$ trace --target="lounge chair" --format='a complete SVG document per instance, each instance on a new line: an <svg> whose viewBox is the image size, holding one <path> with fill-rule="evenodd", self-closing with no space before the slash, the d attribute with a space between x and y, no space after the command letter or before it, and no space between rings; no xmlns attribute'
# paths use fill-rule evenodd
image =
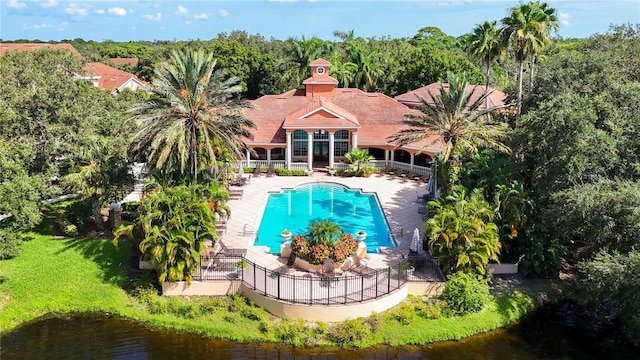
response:
<svg viewBox="0 0 640 360"><path fill-rule="evenodd" d="M272 162L269 166L268 172L267 173L267 177L273 177L275 174L275 167L273 163Z"/></svg>
<svg viewBox="0 0 640 360"><path fill-rule="evenodd" d="M262 166L257 165L254 170L253 175L254 179L256 177L258 177L262 174L261 167Z"/></svg>
<svg viewBox="0 0 640 360"><path fill-rule="evenodd" d="M354 254L355 255L351 255L350 260L351 264L348 270L351 271L359 273L363 273L367 271L369 269L367 261L359 258L358 256Z"/></svg>

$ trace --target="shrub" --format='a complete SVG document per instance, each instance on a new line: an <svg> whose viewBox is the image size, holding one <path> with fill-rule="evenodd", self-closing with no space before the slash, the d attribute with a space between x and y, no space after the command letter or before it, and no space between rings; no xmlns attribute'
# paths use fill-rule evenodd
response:
<svg viewBox="0 0 640 360"><path fill-rule="evenodd" d="M389 315L398 322L403 325L408 325L412 323L416 316L416 313L413 304L409 301L404 301L394 308L390 310Z"/></svg>
<svg viewBox="0 0 640 360"><path fill-rule="evenodd" d="M344 234L341 238L337 240L334 246L332 259L336 262L341 263L345 260L352 254L356 252L358 247L358 244L351 234Z"/></svg>
<svg viewBox="0 0 640 360"><path fill-rule="evenodd" d="M62 231L63 231L64 234L69 237L74 237L78 235L78 229L76 225L72 224L67 224Z"/></svg>
<svg viewBox="0 0 640 360"><path fill-rule="evenodd" d="M306 170L302 170L298 169L299 170L291 170L291 175L294 176L307 176Z"/></svg>
<svg viewBox="0 0 640 360"><path fill-rule="evenodd" d="M309 247L309 254L308 259L309 263L318 265L323 263L327 259L331 256L332 253L330 248L324 244L318 244Z"/></svg>
<svg viewBox="0 0 640 360"><path fill-rule="evenodd" d="M4 260L13 258L19 255L20 251L20 246L22 242L21 237L14 232L5 230L0 230L0 260Z"/></svg>
<svg viewBox="0 0 640 360"><path fill-rule="evenodd" d="M328 333L328 338L334 342L341 345L350 344L354 342L361 341L372 332L370 329L361 319L351 319L338 323L331 328Z"/></svg>
<svg viewBox="0 0 640 360"><path fill-rule="evenodd" d="M445 285L445 289L441 295L440 298L446 302L447 309L454 315L464 315L479 311L488 303L493 299L489 292L489 287L486 280L480 280L475 275L462 272L457 272L449 276Z"/></svg>
<svg viewBox="0 0 640 360"><path fill-rule="evenodd" d="M290 176L292 175L292 171L288 169L284 168L283 168L277 167L279 168L275 168L275 171L278 176Z"/></svg>
<svg viewBox="0 0 640 360"><path fill-rule="evenodd" d="M304 320L300 319L295 320L283 319L274 326L274 334L278 340L284 343L298 347L305 346L313 340L314 331L306 326Z"/></svg>

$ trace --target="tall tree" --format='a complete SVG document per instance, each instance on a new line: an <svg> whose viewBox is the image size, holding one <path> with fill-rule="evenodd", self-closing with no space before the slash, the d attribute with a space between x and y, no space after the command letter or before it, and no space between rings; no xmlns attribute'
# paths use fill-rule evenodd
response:
<svg viewBox="0 0 640 360"><path fill-rule="evenodd" d="M211 53L206 54L202 51L172 51L169 62L164 63L157 71L151 90L155 96L149 101L135 105L132 109L134 119L137 123L138 129L133 138L132 151L137 156L146 156L149 163L168 172L176 170L182 173L187 172L192 178L197 180L198 172L207 165L217 168L217 157L213 142L218 141L231 151L235 158L242 158L242 151L246 146L240 137L253 138L248 129L256 127L254 123L245 118L242 111L250 106L248 101L235 97L242 90L235 77L226 78L224 70L216 70L216 61Z"/></svg>
<svg viewBox="0 0 640 360"><path fill-rule="evenodd" d="M324 53L330 50L330 44L316 37L308 39L303 36L301 40L293 39L288 39L285 44L285 54L287 58L281 66L281 70L283 70L283 80L289 81L290 85L297 87L302 86L303 80L310 76L310 71L309 64L313 61L323 56Z"/></svg>
<svg viewBox="0 0 640 360"><path fill-rule="evenodd" d="M491 67L495 61L503 56L505 51L504 42L500 35L500 31L495 21L492 22L486 21L474 28L472 33L466 40L465 48L470 54L482 61L485 67L485 92L489 91ZM485 106L489 108L489 98L487 97Z"/></svg>
<svg viewBox="0 0 640 360"><path fill-rule="evenodd" d="M515 49L515 59L518 67L517 74L518 89L517 92L517 114L521 115L522 105L524 63L528 55L532 60L530 78L532 83L533 65L535 61L535 56L549 44L551 30L557 29L558 25L555 9L549 8L547 4L536 1L535 2L523 3L510 9L510 15L502 19L504 27L501 31L506 38L512 43Z"/></svg>
<svg viewBox="0 0 640 360"><path fill-rule="evenodd" d="M103 203L111 196L116 194L127 186L133 184L133 179L128 170L128 165L124 157L119 154L117 149L113 149L113 144L103 138L95 136L88 141L90 147L80 156L82 160L75 166L71 173L64 177L62 183L67 191L81 191L82 197L90 202L94 221L98 230L104 230L104 222L101 211Z"/></svg>
<svg viewBox="0 0 640 360"><path fill-rule="evenodd" d="M482 94L476 101L471 101L472 92L467 92L467 80L456 76L449 76L449 85L447 89L443 83L438 84L439 94L429 93L429 99L418 97L421 103L416 109L420 110L423 114L408 114L402 123L409 127L390 136L391 140L399 146L420 141L430 136L437 135L439 141L443 141L444 147L438 157L452 170L458 167L460 155L465 152L473 154L477 153L480 148L491 148L501 152L510 153L510 148L502 142L507 138L507 125L487 119L487 115L501 107L484 107L485 98L492 92ZM434 143L432 142L424 145L424 149Z"/></svg>

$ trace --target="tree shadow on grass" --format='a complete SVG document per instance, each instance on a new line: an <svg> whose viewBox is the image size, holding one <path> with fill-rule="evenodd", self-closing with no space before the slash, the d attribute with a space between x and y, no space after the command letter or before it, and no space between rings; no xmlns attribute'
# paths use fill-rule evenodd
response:
<svg viewBox="0 0 640 360"><path fill-rule="evenodd" d="M497 309L502 316L506 320L512 321L521 317L525 314L530 312L537 307L545 303L552 302L560 298L563 292L563 288L561 284L555 281L538 279L522 279L519 283L507 292L501 294L496 297Z"/></svg>
<svg viewBox="0 0 640 360"><path fill-rule="evenodd" d="M110 238L89 238L87 239L66 239L60 240L65 244L65 248L59 251L58 253L70 250L74 250L79 252L86 258L95 262L103 272L103 279L105 283L112 284L121 287L123 287L128 277L128 272L130 265L130 244L128 240L121 241L118 247L114 246Z"/></svg>

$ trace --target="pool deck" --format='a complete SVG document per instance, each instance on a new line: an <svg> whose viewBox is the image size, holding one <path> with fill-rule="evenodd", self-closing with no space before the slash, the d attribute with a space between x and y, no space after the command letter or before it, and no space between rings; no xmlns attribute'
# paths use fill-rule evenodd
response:
<svg viewBox="0 0 640 360"><path fill-rule="evenodd" d="M268 248L263 246L253 246L264 208L268 198L269 192L276 192L286 188L294 188L302 184L318 182L331 182L341 184L353 189L360 189L364 192L376 192L398 246L384 249L380 253L368 254L368 266L372 268L384 268L401 260L403 255L407 255L412 238L414 229L418 228L422 238L424 223L418 209L425 205L416 198L426 193L426 184L407 179L380 174L373 174L370 178L354 177L333 177L326 173L320 172L314 172L313 176L280 176L251 178L249 183L240 187L230 187L234 190L243 189L242 198L229 200L227 204L231 210L231 215L227 222L227 227L222 237L223 242L227 248L242 249L247 249L246 259L269 269L276 269L284 265L287 259L282 258L277 254L270 254Z"/></svg>

